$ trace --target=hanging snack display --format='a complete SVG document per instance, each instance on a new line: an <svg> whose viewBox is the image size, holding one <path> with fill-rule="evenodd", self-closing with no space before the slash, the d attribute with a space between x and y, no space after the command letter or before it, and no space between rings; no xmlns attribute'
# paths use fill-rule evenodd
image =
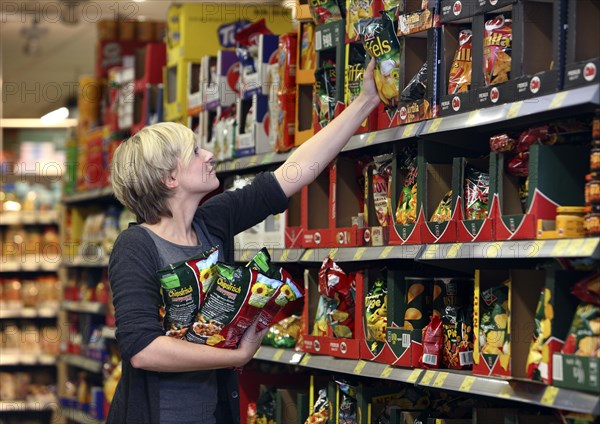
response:
<svg viewBox="0 0 600 424"><path fill-rule="evenodd" d="M484 44L484 70L485 85L488 86L508 81L510 79L511 61L512 29L512 20L504 18L504 15L499 15L494 18L489 20L485 23Z"/></svg>
<svg viewBox="0 0 600 424"><path fill-rule="evenodd" d="M486 358L486 355L493 355L499 357L499 362L503 369L508 369L510 357L510 336L508 332L509 312L509 294L511 282L508 280L500 285L491 288L482 292L481 295L480 308L479 339L480 351ZM490 362L494 362L493 358Z"/></svg>
<svg viewBox="0 0 600 424"><path fill-rule="evenodd" d="M371 340L385 342L386 338L387 316L387 285L385 279L381 277L375 280L371 288L365 297L365 330L367 340Z"/></svg>
<svg viewBox="0 0 600 424"><path fill-rule="evenodd" d="M488 210L488 201L490 178L489 173L479 171L471 166L467 165L465 169L464 191L465 201L465 220L475 220L487 218Z"/></svg>
<svg viewBox="0 0 600 424"><path fill-rule="evenodd" d="M452 63L449 76L448 91L449 95L465 92L469 90L471 82L472 70L472 30L464 29L459 32L459 44Z"/></svg>
<svg viewBox="0 0 600 424"><path fill-rule="evenodd" d="M317 25L321 25L341 19L342 17L341 11L337 0L309 0L309 9L314 22Z"/></svg>
<svg viewBox="0 0 600 424"><path fill-rule="evenodd" d="M213 248L205 252L183 261L172 264L157 271L157 276L160 282L163 301L164 305L161 309L161 316L164 312L163 323L163 328L167 336L178 338L184 338L195 318L199 307L205 300L206 294L215 281L215 272L214 268L218 259L218 248Z"/></svg>
<svg viewBox="0 0 600 424"><path fill-rule="evenodd" d="M397 30L395 21L385 13L380 18L376 18L360 20L358 24L358 32L365 49L371 57L376 58L376 66L374 72L374 77L379 96L387 107L395 107L398 105L400 89L400 63L402 52L402 46L396 34Z"/></svg>
<svg viewBox="0 0 600 424"><path fill-rule="evenodd" d="M452 194L453 196L452 189L445 194L443 198L438 205L432 216L430 220L432 222L439 222L439 223L443 222L450 221L452 217L452 208L451 210L452 202Z"/></svg>
<svg viewBox="0 0 600 424"><path fill-rule="evenodd" d="M395 214L396 223L402 225L412 224L416 223L417 201L417 175L418 171L417 162L417 153L415 148L406 148L402 154L398 156L399 166L403 174L403 184L398 201L397 208Z"/></svg>

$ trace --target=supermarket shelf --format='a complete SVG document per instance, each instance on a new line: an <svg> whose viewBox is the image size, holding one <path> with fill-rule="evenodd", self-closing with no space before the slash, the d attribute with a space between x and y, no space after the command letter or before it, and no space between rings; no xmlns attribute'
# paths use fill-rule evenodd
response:
<svg viewBox="0 0 600 424"><path fill-rule="evenodd" d="M7 319L30 318L56 318L58 314L58 307L41 307L37 308L29 307L22 307L18 308L8 307L2 307L0 310L0 319Z"/></svg>
<svg viewBox="0 0 600 424"><path fill-rule="evenodd" d="M359 134L352 137L343 149L343 151L349 151L372 146L374 145L387 143L393 141L407 139L415 137L421 132L425 122L419 122L413 124L405 125L367 133Z"/></svg>
<svg viewBox="0 0 600 424"><path fill-rule="evenodd" d="M62 354L60 357L61 361L73 366L89 371L93 373L101 373L103 366L102 362L92 359L81 356L69 354Z"/></svg>
<svg viewBox="0 0 600 424"><path fill-rule="evenodd" d="M548 386L540 383L520 380L509 380L471 375L468 371L427 370L399 368L380 363L361 360L341 359L328 356L313 355L288 349L281 349L265 346L261 346L255 355L254 359L287 364L293 364L310 368L401 382L415 384L419 386L474 394L478 395L555 408L563 410L600 415L600 398L594 394Z"/></svg>
<svg viewBox="0 0 600 424"><path fill-rule="evenodd" d="M497 379L470 375L466 373L461 373L446 371L428 371L423 372L416 384L421 386L448 390L510 400L525 403L555 408L562 410L598 415L600 411L600 400L597 395L573 390L558 388L534 382Z"/></svg>
<svg viewBox="0 0 600 424"><path fill-rule="evenodd" d="M62 264L67 267L108 267L109 258L104 256L98 257L99 256L89 257L81 256L77 256L71 259L63 258Z"/></svg>
<svg viewBox="0 0 600 424"><path fill-rule="evenodd" d="M82 424L100 424L104 422L95 418L90 416L89 414L82 411L69 408L62 408L61 410L62 416L66 418L71 421Z"/></svg>
<svg viewBox="0 0 600 424"><path fill-rule="evenodd" d="M47 260L41 255L29 255L21 258L21 260L11 260L3 261L0 265L0 272L57 272L60 265L60 260L53 261Z"/></svg>
<svg viewBox="0 0 600 424"><path fill-rule="evenodd" d="M501 124L508 120L523 118L538 114L554 111L558 111L573 107L589 104L596 105L600 104L600 87L598 85L578 88L530 99L477 110L467 113L430 120L426 122L418 136L426 136L449 131L460 130L470 127L479 127L492 124Z"/></svg>
<svg viewBox="0 0 600 424"><path fill-rule="evenodd" d="M56 364L56 356L48 354L42 354L18 352L11 352L3 351L0 357L0 366L50 366Z"/></svg>
<svg viewBox="0 0 600 424"><path fill-rule="evenodd" d="M269 249L269 253L273 262L278 263L295 263L299 261L304 253L305 249L296 249L291 248L287 249ZM259 250L258 246L253 246L255 247L244 249L236 250L234 258L236 262L245 263L252 259Z"/></svg>
<svg viewBox="0 0 600 424"><path fill-rule="evenodd" d="M339 262L362 261L392 259L416 259L423 247L422 245L403 245L401 246L356 247L336 248L327 248L307 249L303 255L300 261L304 263L317 262L322 262L328 255L333 259Z"/></svg>
<svg viewBox="0 0 600 424"><path fill-rule="evenodd" d="M111 327L105 326L102 328L101 335L102 337L106 339L116 339L116 329L115 327Z"/></svg>
<svg viewBox="0 0 600 424"><path fill-rule="evenodd" d="M58 211L54 210L44 211L12 212L5 212L0 214L0 225L54 225L59 223L59 216Z"/></svg>
<svg viewBox="0 0 600 424"><path fill-rule="evenodd" d="M62 309L67 311L83 313L98 314L106 314L106 304L97 302L75 301L71 301L67 300L66 301L62 301L61 306Z"/></svg>
<svg viewBox="0 0 600 424"><path fill-rule="evenodd" d="M63 198L63 202L69 204L84 202L95 200L97 200L101 198L110 197L114 195L112 187L108 186L109 187L104 187L70 195Z"/></svg>
<svg viewBox="0 0 600 424"><path fill-rule="evenodd" d="M600 238L594 237L589 238L550 240L535 240L468 243L459 243L432 245L426 245L417 259L421 261L489 259L525 259L554 258L558 257L567 258L588 257L600 260Z"/></svg>
<svg viewBox="0 0 600 424"><path fill-rule="evenodd" d="M47 411L51 411L57 409L57 401L34 401L16 400L10 401L4 400L6 401L0 401L0 414L3 412L26 412Z"/></svg>
<svg viewBox="0 0 600 424"><path fill-rule="evenodd" d="M221 162L216 165L216 172L223 173L235 172L272 164L283 163L289 156L292 152L282 153L271 152L263 154L250 156Z"/></svg>

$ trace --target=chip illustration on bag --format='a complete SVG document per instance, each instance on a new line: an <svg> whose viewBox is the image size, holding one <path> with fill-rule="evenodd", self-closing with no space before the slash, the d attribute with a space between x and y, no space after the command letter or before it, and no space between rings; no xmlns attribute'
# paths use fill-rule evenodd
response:
<svg viewBox="0 0 600 424"><path fill-rule="evenodd" d="M460 31L459 38L459 45L455 54L450 71L448 89L448 94L455 94L465 92L469 90L471 82L472 70L472 30L465 29Z"/></svg>
<svg viewBox="0 0 600 424"><path fill-rule="evenodd" d="M485 85L488 86L508 81L510 78L511 65L512 25L512 20L505 19L504 15L499 15L493 19L489 20L485 23L484 54L484 69Z"/></svg>
<svg viewBox="0 0 600 424"><path fill-rule="evenodd" d="M365 327L367 340L385 341L387 324L387 286L386 281L382 278L377 278L372 287L365 298Z"/></svg>

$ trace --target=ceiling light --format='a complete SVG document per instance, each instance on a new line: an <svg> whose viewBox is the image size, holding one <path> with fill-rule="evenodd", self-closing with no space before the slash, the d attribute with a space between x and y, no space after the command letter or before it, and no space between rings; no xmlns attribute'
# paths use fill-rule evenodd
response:
<svg viewBox="0 0 600 424"><path fill-rule="evenodd" d="M42 123L46 125L52 125L57 123L63 120L68 118L69 114L69 110L65 106L50 112L43 116L41 118Z"/></svg>

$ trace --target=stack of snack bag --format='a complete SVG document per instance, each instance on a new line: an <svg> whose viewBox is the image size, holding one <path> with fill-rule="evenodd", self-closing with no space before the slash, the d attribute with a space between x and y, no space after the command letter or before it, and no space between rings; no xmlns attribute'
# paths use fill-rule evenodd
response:
<svg viewBox="0 0 600 424"><path fill-rule="evenodd" d="M236 348L246 330L257 319L257 332L268 327L278 312L290 301L297 300L303 296L303 289L295 283L286 271L273 265L266 249L262 249L246 267L234 267L218 262L218 248L214 247L200 254L181 262L172 264L158 271L157 275L160 280L164 304L160 311L163 316L163 327L167 336L180 338L191 342L226 348Z"/></svg>
<svg viewBox="0 0 600 424"><path fill-rule="evenodd" d="M343 338L352 338L354 333L355 288L354 274L347 274L328 256L324 261L319 272L318 280L320 297L317 308L313 329L311 334L315 336L325 336Z"/></svg>
<svg viewBox="0 0 600 424"><path fill-rule="evenodd" d="M577 283L573 290L573 294L582 302L577 308L570 327L562 353L572 355L596 358L600 358L600 272L593 275Z"/></svg>
<svg viewBox="0 0 600 424"><path fill-rule="evenodd" d="M275 105L276 113L271 113L271 119L276 122L277 133L276 135L275 150L279 152L285 152L294 147L296 95L296 86L297 46L298 42L296 33L287 33L279 37L277 79L279 83L276 102L272 101L268 103Z"/></svg>

